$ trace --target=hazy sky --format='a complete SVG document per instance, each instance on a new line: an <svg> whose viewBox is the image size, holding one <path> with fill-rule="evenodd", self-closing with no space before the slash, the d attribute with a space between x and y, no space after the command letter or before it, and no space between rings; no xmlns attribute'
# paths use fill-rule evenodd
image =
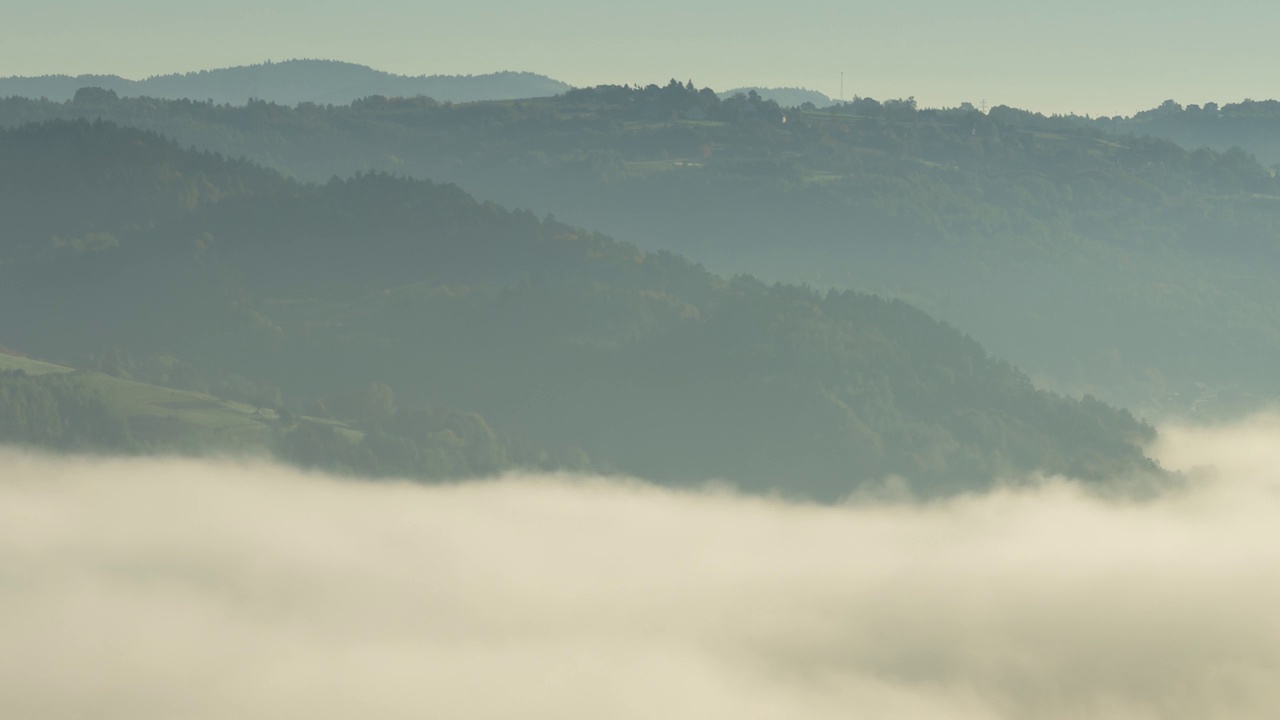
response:
<svg viewBox="0 0 1280 720"><path fill-rule="evenodd" d="M507 69L541 72L576 85L661 82L673 76L720 89L741 85L803 85L838 96L840 71L845 73L845 93L881 98L914 96L925 106L986 101L1046 111L1127 112L1174 98L1184 103L1280 97L1274 72L1280 49L1272 31L1280 22L1280 4L1258 0L1223 0L1214 4L1179 0L1084 0L1051 3L1020 0L794 0L764 3L753 0L653 0L621 4L579 0L434 2L417 0L377 0L359 3L330 0L231 0L200 4L155 0L5 0L0 11L0 75L109 73L133 77L304 57L348 60L403 74L481 73Z"/></svg>

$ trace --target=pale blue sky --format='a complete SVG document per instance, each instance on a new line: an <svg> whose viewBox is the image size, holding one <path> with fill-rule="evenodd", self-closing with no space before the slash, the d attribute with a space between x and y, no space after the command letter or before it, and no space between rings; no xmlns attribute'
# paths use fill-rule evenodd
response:
<svg viewBox="0 0 1280 720"><path fill-rule="evenodd" d="M132 77L303 57L341 59L403 74L481 73L507 69L537 71L575 84L663 82L672 76L721 89L741 85L803 85L837 96L840 71L845 72L845 93L881 98L914 96L924 105L951 105L984 100L1050 112L1126 113L1173 98L1185 103L1280 97L1280 3L1245 0L1189 3L1148 0L1080 0L1076 2L813 0L774 2L707 0L656 0L631 4L577 0L439 2L310 0L224 0L199 4L155 0L0 0L0 75L109 73Z"/></svg>

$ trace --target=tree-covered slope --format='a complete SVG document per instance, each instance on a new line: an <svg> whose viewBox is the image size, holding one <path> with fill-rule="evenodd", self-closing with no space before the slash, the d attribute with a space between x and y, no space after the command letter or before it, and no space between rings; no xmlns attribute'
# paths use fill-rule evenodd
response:
<svg viewBox="0 0 1280 720"><path fill-rule="evenodd" d="M283 404L275 387L226 376L209 386L192 368L173 356L158 356L138 363L118 349L108 355L92 359L99 369L79 370L0 352L0 443L56 451L114 453L232 453L273 457L305 466L372 477L383 476L446 479L485 475L516 467L589 469L589 461L580 450L556 456L495 432L479 415L440 408L400 407L387 387L375 384L342 397L332 411L320 404L310 408L321 416L298 415Z"/></svg>
<svg viewBox="0 0 1280 720"><path fill-rule="evenodd" d="M1256 157L1262 163L1273 168L1280 163L1280 100L1247 100L1237 103L1218 104L1213 102L1183 105L1169 99L1158 107L1137 113L1129 117L1072 118L1077 122L1118 134L1156 137L1171 141L1189 150L1204 148L1223 153L1236 147Z"/></svg>
<svg viewBox="0 0 1280 720"><path fill-rule="evenodd" d="M1095 480L1154 469L1139 448L1152 432L1127 414L1091 399L1071 400L1040 391L1008 364L988 356L976 342L904 303L853 292L825 292L714 275L672 254L648 252L568 225L474 200L453 186L373 175L309 186L245 168L263 187L188 207L177 194L139 184L172 208L141 206L146 214L124 221L99 202L65 208L87 232L112 235L117 242L100 246L61 245L37 233L12 237L8 247L50 251L6 253L0 266L0 322L9 345L49 358L174 358L209 387L237 377L279 389L283 408L348 407L359 388L382 387L404 407L455 407L478 413L499 432L529 447L559 448L545 461L564 465L584 450L593 465L675 483L723 478L749 488L837 498L869 479L898 474L929 491L952 492L1031 472L1066 473ZM174 184L235 171L239 164L178 148L154 135L105 124L55 123L0 133L0 154L13 144L82 142L133 149L130 156L174 156ZM88 163L72 171L81 185L114 191L101 177L111 166ZM21 176L40 163L34 154L25 164L4 164L0 173ZM42 212L28 218L15 206L15 227L40 228ZM380 412L364 410L364 421L377 428Z"/></svg>
<svg viewBox="0 0 1280 720"><path fill-rule="evenodd" d="M302 179L321 181L359 171L382 171L454 182L481 197L603 228L646 249L672 249L722 272L867 290L907 300L966 330L1049 386L1131 403L1150 413L1190 413L1217 407L1263 405L1280 396L1272 360L1280 355L1280 290L1272 280L1280 259L1280 187L1268 171L1242 151L1186 150L1168 141L1106 133L1068 118L1047 118L1009 108L925 110L908 101L858 100L825 110L786 109L756 96L720 97L674 81L663 87L581 89L543 100L448 105L421 99L369 98L345 107L288 107L258 103L239 108L203 103L83 98L69 103L0 101L0 125L58 117L103 117L158 130L199 147L250 158Z"/></svg>

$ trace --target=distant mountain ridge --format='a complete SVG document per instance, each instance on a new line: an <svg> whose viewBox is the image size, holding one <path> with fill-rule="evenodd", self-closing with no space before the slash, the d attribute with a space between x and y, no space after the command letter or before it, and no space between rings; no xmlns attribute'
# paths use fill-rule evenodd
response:
<svg viewBox="0 0 1280 720"><path fill-rule="evenodd" d="M329 60L298 59L279 62L156 76L137 81L113 75L18 77L0 77L0 97L46 98L60 102L70 101L81 88L96 87L111 91L122 97L148 96L166 99L187 99L244 105L252 98L291 106L306 102L341 105L369 96L427 96L442 102L466 102L552 96L571 89L570 85L535 73L507 71L480 75L424 75L415 77L392 74L356 64Z"/></svg>
<svg viewBox="0 0 1280 720"><path fill-rule="evenodd" d="M810 103L817 107L826 107L836 103L833 99L821 92L803 87L787 87L777 88L757 87L753 86L736 88L718 93L721 98L729 98L739 94L747 94L754 92L763 100L772 101L783 107L797 107Z"/></svg>

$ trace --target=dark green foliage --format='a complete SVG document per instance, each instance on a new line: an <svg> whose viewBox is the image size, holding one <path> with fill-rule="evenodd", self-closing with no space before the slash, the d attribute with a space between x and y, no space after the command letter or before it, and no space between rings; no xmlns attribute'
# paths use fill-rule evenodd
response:
<svg viewBox="0 0 1280 720"><path fill-rule="evenodd" d="M442 476L489 474L513 466L610 468L679 484L720 477L747 487L832 500L867 480L898 473L929 492L954 492L980 486L997 476L1042 471L1096 479L1155 470L1139 449L1151 429L1100 402L1063 399L1037 390L1016 370L987 356L977 343L904 303L851 292L825 293L741 277L726 281L672 254L652 253L550 220L476 201L452 186L372 174L312 187L250 171L265 187L188 207L161 184L153 194L162 207L114 230L117 242L86 263L79 255L14 253L0 267L0 324L11 334L5 341L46 356L98 356L129 373L151 366L128 358L171 357L204 370L203 385L212 389L232 378L258 378L280 394L261 404L277 417L279 452L298 463L368 474ZM101 143L170 147L152 135L102 126L92 131ZM294 399L316 399L346 427L277 412ZM28 135L85 134L85 125L57 124L0 135L0 144ZM101 228L115 216L90 201L72 216ZM87 162L76 180L90 188L105 169ZM675 88L653 94L687 99L698 94ZM220 161L191 153L178 166Z"/></svg>
<svg viewBox="0 0 1280 720"><path fill-rule="evenodd" d="M783 107L755 95L720 96L674 80L664 85L580 89L546 99L452 105L422 98L370 97L343 107L252 105L240 108L201 102L130 99L58 103L13 99L0 101L0 126L40 119L101 116L153 130L229 156L247 156L305 181L377 171L448 181L512 207L526 207L607 229L645 249L670 248L716 269L820 286L854 287L904 298L979 337L988 347L1031 371L1042 384L1138 404L1151 413L1202 411L1229 398L1254 407L1280 396L1280 385L1268 359L1280 355L1280 291L1272 279L1280 266L1280 186L1267 169L1240 150L1185 149L1166 140L1108 133L1072 118L1049 118L1011 108L923 110L913 101L861 98L823 110ZM304 193L292 207L310 216L322 249L360 218L376 233L412 215L408 208L369 201L364 214L335 219L324 201ZM41 239L61 252L93 256L119 239L107 230L81 230ZM1265 116L1270 105L1246 103L1212 111L1224 117ZM357 180L374 197L395 183ZM198 243L204 230L193 222L182 242ZM1193 111L1165 108L1156 114L1181 117ZM349 276L365 271L357 258Z"/></svg>
<svg viewBox="0 0 1280 720"><path fill-rule="evenodd" d="M130 451L134 446L126 422L111 413L99 395L84 385L76 375L67 374L30 375L20 370L0 371L0 443L29 445L62 450L91 450Z"/></svg>
<svg viewBox="0 0 1280 720"><path fill-rule="evenodd" d="M196 207L239 195L265 192L267 188L289 186L276 174L242 161L229 161L213 154L189 152L150 133L122 129L106 122L68 121L0 130L0 185L0 217L4 217L5 233L0 239L5 255L75 254L92 256L118 244L113 233L140 221L147 223L163 222Z"/></svg>

